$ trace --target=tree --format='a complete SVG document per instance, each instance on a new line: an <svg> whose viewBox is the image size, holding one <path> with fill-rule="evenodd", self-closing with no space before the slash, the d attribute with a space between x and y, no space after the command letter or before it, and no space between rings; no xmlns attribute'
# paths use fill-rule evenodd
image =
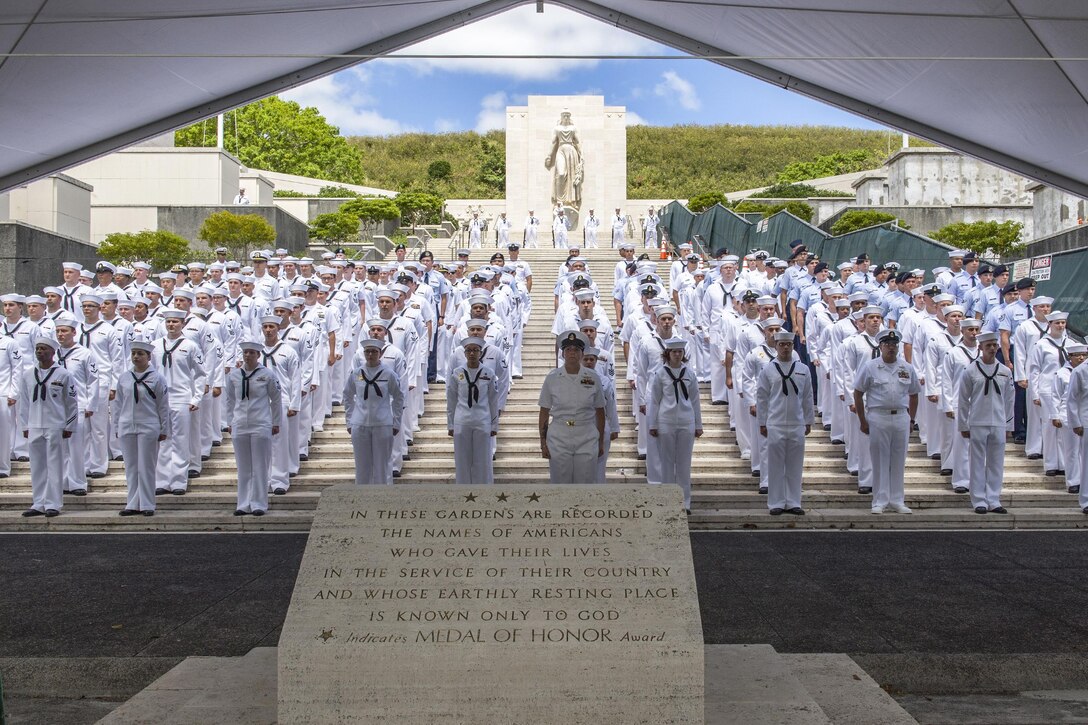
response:
<svg viewBox="0 0 1088 725"><path fill-rule="evenodd" d="M720 192L704 192L690 197L687 206L690 211L694 213L700 213L712 207L716 204L720 204L723 206L728 206L728 202L724 195Z"/></svg>
<svg viewBox="0 0 1088 725"><path fill-rule="evenodd" d="M212 247L223 246L228 248L230 254L239 259L247 258L250 251L276 241L276 229L262 217L255 214L238 214L225 210L208 215L201 227L198 237Z"/></svg>
<svg viewBox="0 0 1088 725"><path fill-rule="evenodd" d="M329 186L323 186L318 192L317 197L322 198L356 198L361 195L342 186L331 185Z"/></svg>
<svg viewBox="0 0 1088 725"><path fill-rule="evenodd" d="M478 178L488 189L496 194L505 193L505 173L506 169L505 154L505 147L485 136L481 140L481 166Z"/></svg>
<svg viewBox="0 0 1088 725"><path fill-rule="evenodd" d="M443 158L432 162L427 169L428 177L433 181L445 180L449 177L452 171L451 164Z"/></svg>
<svg viewBox="0 0 1088 725"><path fill-rule="evenodd" d="M188 241L179 235L163 230L145 230L135 233L109 233L97 249L100 257L115 264L130 264L137 261L145 261L155 269L165 270L176 264L191 261L193 254Z"/></svg>
<svg viewBox="0 0 1088 725"><path fill-rule="evenodd" d="M883 161L878 153L869 149L846 151L819 156L811 161L798 161L788 164L782 172L777 175L776 181L780 183L790 183L804 180L850 173L880 167Z"/></svg>
<svg viewBox="0 0 1088 725"><path fill-rule="evenodd" d="M738 203L733 209L737 214L748 213L761 213L765 219L784 210L804 221L811 222L814 212L811 206L802 202L794 201L777 204L770 204L754 202L746 200Z"/></svg>
<svg viewBox="0 0 1088 725"><path fill-rule="evenodd" d="M989 256L1005 257L1019 252L1023 246L1020 242L1023 223L1008 220L1003 222L991 221L962 222L950 224L930 234L932 238L959 249L965 249Z"/></svg>
<svg viewBox="0 0 1088 725"><path fill-rule="evenodd" d="M426 223L438 223L444 201L439 197L425 192L415 191L409 191L398 194L394 200L400 211L402 218L411 224L413 235L416 225Z"/></svg>
<svg viewBox="0 0 1088 725"><path fill-rule="evenodd" d="M910 229L909 225L900 222L895 215L877 211L865 210L852 210L843 213L831 228L832 235L839 236L860 229L888 223L896 223L901 229Z"/></svg>
<svg viewBox="0 0 1088 725"><path fill-rule="evenodd" d="M248 167L357 184L363 181L361 153L340 136L338 127L329 124L316 108L303 108L297 103L272 96L226 113L225 147ZM216 144L216 118L211 118L175 132L175 146L208 147Z"/></svg>
<svg viewBox="0 0 1088 725"><path fill-rule="evenodd" d="M805 184L780 182L763 191L752 194L750 198L772 198L776 199L789 198L843 197L854 197L855 194L819 188Z"/></svg>
<svg viewBox="0 0 1088 725"><path fill-rule="evenodd" d="M340 244L351 241L357 238L360 230L360 220L357 216L342 209L336 212L318 215L310 222L309 237L322 240L329 243Z"/></svg>
<svg viewBox="0 0 1088 725"><path fill-rule="evenodd" d="M364 239L370 239L373 226L382 221L391 220L399 220L401 216L401 210L393 199L382 197L369 197L356 199L343 205L339 211L355 215L363 224L363 235Z"/></svg>

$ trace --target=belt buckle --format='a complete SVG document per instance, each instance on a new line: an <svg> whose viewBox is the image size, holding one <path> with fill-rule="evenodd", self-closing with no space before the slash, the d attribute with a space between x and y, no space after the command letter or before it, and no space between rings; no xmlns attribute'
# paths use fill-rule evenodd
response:
<svg viewBox="0 0 1088 725"><path fill-rule="evenodd" d="M565 422L568 427L573 427L576 423L576 421L572 420L566 420Z"/></svg>
<svg viewBox="0 0 1088 725"><path fill-rule="evenodd" d="M888 411L889 415L895 415L899 412L898 409L893 409Z"/></svg>

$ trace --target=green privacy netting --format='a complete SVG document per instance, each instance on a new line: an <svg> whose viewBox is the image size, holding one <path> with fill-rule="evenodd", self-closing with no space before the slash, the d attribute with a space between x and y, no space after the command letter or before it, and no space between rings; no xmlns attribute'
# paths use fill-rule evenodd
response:
<svg viewBox="0 0 1088 725"><path fill-rule="evenodd" d="M1087 286L1085 280L1088 275L1088 249L1080 249L1071 251L1031 258L1026 258L1014 264L1014 268L1024 265L1030 269L1033 265L1023 264L1046 259L1049 263L1045 268L1049 270L1049 279L1044 275L1040 277L1037 270L1031 270L1030 275L1037 278L1037 295L1043 295L1054 298L1053 309L1070 313L1068 324L1070 331L1081 337L1088 335L1088 301L1085 294ZM1026 274L1030 274L1027 270L1018 270Z"/></svg>

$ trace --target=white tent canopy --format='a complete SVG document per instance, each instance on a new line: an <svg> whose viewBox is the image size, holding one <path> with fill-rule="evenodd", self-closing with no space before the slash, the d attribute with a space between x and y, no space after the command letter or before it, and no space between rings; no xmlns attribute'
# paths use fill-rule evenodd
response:
<svg viewBox="0 0 1088 725"><path fill-rule="evenodd" d="M1077 60L1088 46L1088 1L1072 0L752 0L560 0L554 3L754 76L958 150L1083 197L1088 195L1088 61ZM383 54L524 3L518 0L176 0L168 4L108 0L6 0L0 6L0 191L352 65L356 59L313 56Z"/></svg>

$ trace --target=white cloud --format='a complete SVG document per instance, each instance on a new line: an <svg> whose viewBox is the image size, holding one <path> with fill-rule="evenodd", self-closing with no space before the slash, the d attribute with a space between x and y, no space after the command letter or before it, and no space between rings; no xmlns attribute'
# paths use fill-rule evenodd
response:
<svg viewBox="0 0 1088 725"><path fill-rule="evenodd" d="M650 125L648 121L647 121L636 112L628 110L625 117L625 125L629 126L640 125Z"/></svg>
<svg viewBox="0 0 1088 725"><path fill-rule="evenodd" d="M688 110L697 110L702 106L693 84L682 78L672 70L662 73L662 81L655 86L654 93L658 96L666 98L675 98L681 107Z"/></svg>
<svg viewBox="0 0 1088 725"><path fill-rule="evenodd" d="M362 67L357 66L336 74L321 78L281 94L283 98L297 102L304 107L311 106L316 107L328 122L338 127L343 135L387 135L407 132L413 129L394 119L387 118L374 108L376 100L365 91L371 75Z"/></svg>
<svg viewBox="0 0 1088 725"><path fill-rule="evenodd" d="M437 118L434 122L434 128L436 133L448 133L459 130L461 126L459 121L455 119L443 118Z"/></svg>
<svg viewBox="0 0 1088 725"><path fill-rule="evenodd" d="M549 5L542 14L535 13L535 4L522 6L421 42L404 50L408 54L456 55L461 54L534 55L593 55L646 53L662 49L656 43L566 9ZM526 60L492 59L450 59L429 58L382 62L409 65L424 74L437 69L468 72L525 80L557 80L572 70L596 67L599 61L578 58Z"/></svg>
<svg viewBox="0 0 1088 725"><path fill-rule="evenodd" d="M477 133L485 133L490 130L497 129L505 129L506 123L506 108L508 101L506 92L498 91L484 97L481 102L481 109L478 115L475 129Z"/></svg>

